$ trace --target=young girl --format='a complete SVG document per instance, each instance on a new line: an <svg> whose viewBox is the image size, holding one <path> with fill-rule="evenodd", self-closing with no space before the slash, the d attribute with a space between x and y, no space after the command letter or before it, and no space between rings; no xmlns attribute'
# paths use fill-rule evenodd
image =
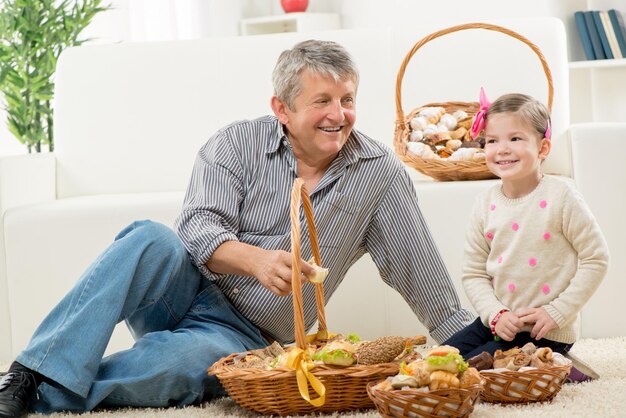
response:
<svg viewBox="0 0 626 418"><path fill-rule="evenodd" d="M466 359L485 351L492 354L498 349L506 350L530 342L566 355L579 336L580 311L599 285L607 270L609 255L604 237L592 214L579 193L566 181L541 174L540 165L550 152L550 116L546 107L531 96L519 94L503 95L490 105L481 90L481 110L474 121L473 133L478 134L485 128L485 151L487 168L502 180L500 184L488 190L477 198L469 226L465 251L465 264L462 280L467 296L480 317L471 325L460 331L443 344L456 346Z"/></svg>

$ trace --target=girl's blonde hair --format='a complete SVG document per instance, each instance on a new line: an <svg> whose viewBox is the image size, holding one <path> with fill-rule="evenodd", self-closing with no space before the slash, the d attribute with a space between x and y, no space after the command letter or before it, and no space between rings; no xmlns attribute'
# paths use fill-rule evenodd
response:
<svg viewBox="0 0 626 418"><path fill-rule="evenodd" d="M546 132L551 125L550 116L548 109L544 104L531 96L517 93L503 95L493 102L487 111L485 117L486 123L490 116L500 113L509 112L518 114L522 118L543 138L546 137Z"/></svg>

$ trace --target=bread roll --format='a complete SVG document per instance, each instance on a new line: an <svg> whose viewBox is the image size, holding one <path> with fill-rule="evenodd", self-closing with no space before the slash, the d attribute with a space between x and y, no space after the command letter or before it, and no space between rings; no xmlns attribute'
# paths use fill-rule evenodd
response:
<svg viewBox="0 0 626 418"><path fill-rule="evenodd" d="M456 388L460 387L460 382L456 375L452 373L445 371L441 370L437 370L432 372L430 376L430 380L429 389L432 390L452 388Z"/></svg>
<svg viewBox="0 0 626 418"><path fill-rule="evenodd" d="M483 384L484 380L476 368L470 367L464 371L459 379L461 388L465 388L477 384Z"/></svg>

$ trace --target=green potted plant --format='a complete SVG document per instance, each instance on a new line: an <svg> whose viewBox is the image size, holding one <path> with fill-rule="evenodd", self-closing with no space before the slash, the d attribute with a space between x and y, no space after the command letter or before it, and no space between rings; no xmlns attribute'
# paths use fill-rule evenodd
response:
<svg viewBox="0 0 626 418"><path fill-rule="evenodd" d="M27 146L29 152L42 152L42 144L48 146L49 151L54 151L53 124L53 110L54 76L58 57L65 48L79 45L86 40L78 40L79 34L92 20L96 14L110 7L101 5L101 0L0 0L0 90L3 94L9 130L19 141Z"/></svg>

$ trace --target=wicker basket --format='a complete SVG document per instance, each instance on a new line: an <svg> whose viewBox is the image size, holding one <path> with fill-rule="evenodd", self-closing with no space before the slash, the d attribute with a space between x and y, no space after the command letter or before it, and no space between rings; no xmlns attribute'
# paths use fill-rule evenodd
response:
<svg viewBox="0 0 626 418"><path fill-rule="evenodd" d="M397 155L404 163L422 173L439 181L460 180L482 180L496 177L488 170L484 161L477 162L463 161L449 161L445 159L425 159L411 153L407 149L411 130L409 123L425 107L442 107L449 113L459 110L465 111L468 115L473 117L479 109L479 104L475 102L451 102L433 103L422 106L412 111L405 116L402 106L401 92L402 82L407 65L417 50L430 41L450 33L470 29L485 29L500 32L519 40L529 46L538 57L544 70L548 85L548 109L551 110L553 98L553 84L551 72L545 58L539 48L526 38L519 34L506 28L494 25L482 23L471 23L451 27L435 32L418 41L408 53L401 64L396 81L396 119L394 137L394 147Z"/></svg>
<svg viewBox="0 0 626 418"><path fill-rule="evenodd" d="M233 367L233 360L238 354L234 354L218 361L207 372L217 376L231 398L244 408L263 414L291 415L318 412L331 412L365 408L370 408L374 406L367 393L366 387L368 383L378 381L399 372L399 363L387 363L372 365L358 365L347 367L337 367L318 365L310 372L325 388L325 400L321 397L306 401L298 384L296 370L284 367L279 367L272 369L241 368ZM313 255L316 263L322 266L310 199L301 179L297 178L294 183L291 198L291 235L293 266L292 277L296 347L303 350L307 347L303 315L302 291L300 282L301 264L299 212L301 198L307 221ZM324 308L324 297L322 284L315 284L319 335L327 332ZM314 390L310 382L305 384L306 396ZM317 406L313 404L322 400L323 404Z"/></svg>
<svg viewBox="0 0 626 418"><path fill-rule="evenodd" d="M463 418L470 415L482 390L482 385L475 385L461 389L444 389L427 392L418 391L414 389L387 391L375 389L376 381L367 385L367 390L379 413L386 418L424 417L428 418L443 417Z"/></svg>
<svg viewBox="0 0 626 418"><path fill-rule="evenodd" d="M561 389L561 387L569 374L571 367L571 363L565 365L522 371L496 371L484 370L479 373L485 378L484 390L481 396L482 400L486 402L499 403L523 403L548 401L555 397Z"/></svg>

